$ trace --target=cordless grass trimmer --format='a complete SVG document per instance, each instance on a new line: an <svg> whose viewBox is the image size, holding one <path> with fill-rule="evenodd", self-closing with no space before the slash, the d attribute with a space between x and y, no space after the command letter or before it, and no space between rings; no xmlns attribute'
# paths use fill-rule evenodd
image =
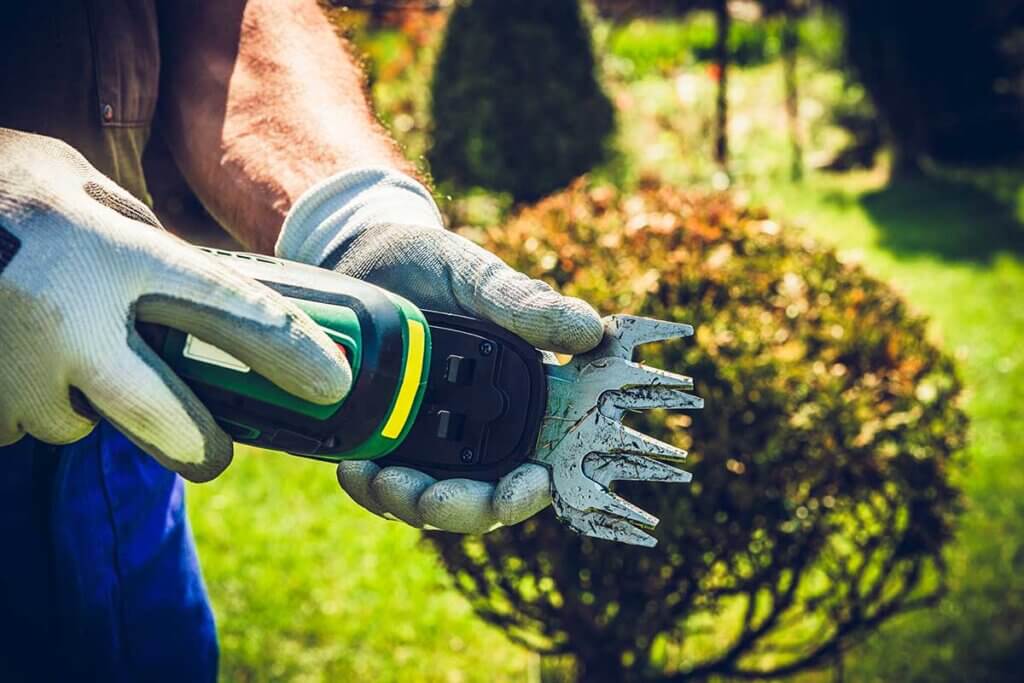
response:
<svg viewBox="0 0 1024 683"><path fill-rule="evenodd" d="M407 300L365 282L326 270L258 255L216 250L205 250L295 302L344 350L354 373L351 391L339 404L321 406L295 398L222 351L190 335L166 328L154 342L163 359L186 381L227 432L239 442L332 462L361 459L415 468L441 479L459 477L493 482L527 460L546 466L551 474L553 506L559 518L578 533L634 544L653 545L654 539L643 530L655 527L658 519L611 492L608 487L615 480L688 482L692 475L670 464L684 461L686 452L622 425L624 412L656 408L698 409L703 400L685 392L693 386L690 378L632 362L636 345L692 335L690 325L619 315L604 318L605 335L598 347L563 364L496 325L477 319L419 309Z"/></svg>

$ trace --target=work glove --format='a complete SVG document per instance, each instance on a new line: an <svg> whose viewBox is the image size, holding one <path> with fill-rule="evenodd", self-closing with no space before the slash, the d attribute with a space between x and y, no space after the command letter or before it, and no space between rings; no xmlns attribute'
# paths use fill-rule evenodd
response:
<svg viewBox="0 0 1024 683"><path fill-rule="evenodd" d="M584 301L559 295L543 281L530 279L468 240L444 229L442 218L429 192L412 178L388 169L367 169L335 175L307 191L290 210L275 250L280 257L320 265L369 282L405 297L421 308L487 319L516 334L540 349L577 354L595 347L603 336L603 327L595 310ZM550 504L550 477L546 467L526 462L495 484L463 479L438 480L413 468L394 466L382 468L371 461L342 462L337 469L339 484L358 504L380 515L397 518L413 526L463 533L482 533L501 524L516 524Z"/></svg>
<svg viewBox="0 0 1024 683"><path fill-rule="evenodd" d="M71 443L87 435L102 416L163 465L193 481L206 481L218 475L232 460L232 441L188 388L138 335L134 323L144 321L183 330L236 356L282 388L302 398L324 404L340 401L351 384L351 371L339 350L311 320L270 289L242 276L160 229L157 219L148 208L91 166L77 151L55 139L0 128L0 354L0 445L12 444L26 433L51 444Z"/></svg>

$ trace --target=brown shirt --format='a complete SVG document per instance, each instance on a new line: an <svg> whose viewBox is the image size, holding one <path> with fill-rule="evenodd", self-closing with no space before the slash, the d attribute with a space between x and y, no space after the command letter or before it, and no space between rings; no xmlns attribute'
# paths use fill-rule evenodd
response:
<svg viewBox="0 0 1024 683"><path fill-rule="evenodd" d="M160 59L156 0L31 0L7 3L0 13L0 126L57 137L79 150L99 169L142 200L150 202L142 169L142 154L148 139L158 96Z"/></svg>

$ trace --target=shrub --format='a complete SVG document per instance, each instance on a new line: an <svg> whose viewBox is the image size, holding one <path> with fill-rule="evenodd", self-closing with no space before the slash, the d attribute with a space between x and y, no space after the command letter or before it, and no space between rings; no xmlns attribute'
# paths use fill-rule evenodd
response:
<svg viewBox="0 0 1024 683"><path fill-rule="evenodd" d="M451 16L435 70L432 89L433 103L434 139L429 158L434 177L464 186L477 186L512 194L516 199L533 200L562 187L605 157L605 142L614 125L612 107L596 78L590 35L576 0L476 0L458 5Z"/></svg>
<svg viewBox="0 0 1024 683"><path fill-rule="evenodd" d="M586 680L781 674L817 664L897 612L930 603L943 587L942 546L950 536L959 497L952 481L967 422L957 403L960 387L951 359L926 340L926 321L912 314L893 290L828 251L801 241L758 212L735 207L725 196L696 196L665 187L647 187L631 197L581 183L522 212L506 226L481 232L478 239L515 265L599 306L603 312L626 311L696 324L696 337L647 351L645 362L692 375L707 408L694 414L649 413L633 425L690 451L691 485L623 484L624 496L662 517L656 549L644 549L578 537L559 524L549 510L523 524L479 537L427 535L478 612L539 652L574 655Z"/></svg>

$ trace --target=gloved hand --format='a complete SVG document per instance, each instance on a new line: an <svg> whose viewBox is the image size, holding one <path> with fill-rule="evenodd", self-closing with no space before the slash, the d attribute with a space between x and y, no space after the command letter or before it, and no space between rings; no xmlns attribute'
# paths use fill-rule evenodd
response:
<svg viewBox="0 0 1024 683"><path fill-rule="evenodd" d="M604 332L595 309L580 300L561 296L546 284L514 271L494 255L458 235L444 230L440 214L427 189L406 175L383 169L368 169L337 175L310 189L292 206L275 250L280 257L321 265L375 284L403 296L422 308L485 318L517 334L538 348L567 353L579 353L597 346ZM437 480L412 468L394 466L382 468L370 461L340 463L337 472L340 485L358 504L380 515L396 517L411 525L464 533L482 533L500 524L516 524L550 504L550 480L547 468L528 462L510 473L496 485L464 479Z"/></svg>
<svg viewBox="0 0 1024 683"><path fill-rule="evenodd" d="M313 402L330 403L341 399L350 387L351 371L336 347L308 317L269 289L230 270L160 229L157 219L147 207L97 171L74 149L55 139L0 129L0 357L0 446L13 443L26 433L51 444L69 443L86 436L100 415L165 466L194 481L205 481L218 475L232 460L232 442L188 388L142 340L134 327L137 319L184 330L231 353L286 390Z"/></svg>

